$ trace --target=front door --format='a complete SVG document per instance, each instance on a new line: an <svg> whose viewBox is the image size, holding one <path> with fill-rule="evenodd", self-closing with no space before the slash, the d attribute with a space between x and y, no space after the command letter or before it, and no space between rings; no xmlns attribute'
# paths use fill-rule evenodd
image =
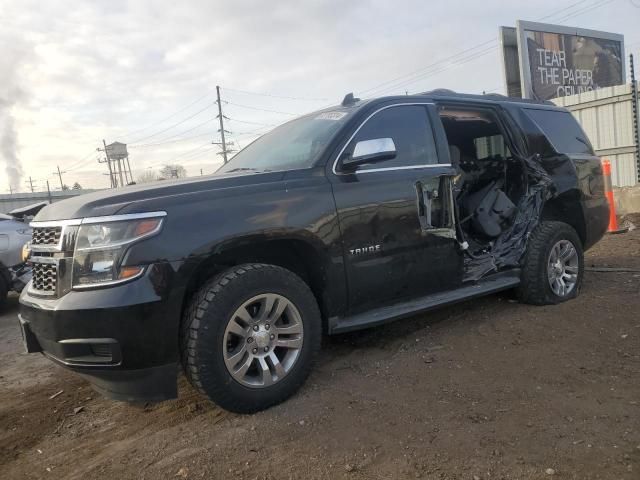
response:
<svg viewBox="0 0 640 480"><path fill-rule="evenodd" d="M382 107L366 119L355 131L333 165L331 177L342 236L345 266L349 292L349 303L351 313L457 287L461 282L463 268L462 257L455 238L454 217L452 209L451 178L455 173L451 165L439 162L430 117L425 104L401 104ZM341 169L342 159L353 158L362 145L391 144L388 139L393 141L395 157L358 166L355 170ZM369 140L375 141L362 144L356 149L357 144Z"/></svg>

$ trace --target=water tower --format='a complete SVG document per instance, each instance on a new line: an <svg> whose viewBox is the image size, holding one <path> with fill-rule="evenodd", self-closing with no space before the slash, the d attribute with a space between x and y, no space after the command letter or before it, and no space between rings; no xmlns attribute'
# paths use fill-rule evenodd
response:
<svg viewBox="0 0 640 480"><path fill-rule="evenodd" d="M113 182L116 184L123 186L133 182L133 177L131 171L126 143L114 142L105 146L107 157L109 163L113 162L114 167L110 169L114 177L119 178L119 182Z"/></svg>

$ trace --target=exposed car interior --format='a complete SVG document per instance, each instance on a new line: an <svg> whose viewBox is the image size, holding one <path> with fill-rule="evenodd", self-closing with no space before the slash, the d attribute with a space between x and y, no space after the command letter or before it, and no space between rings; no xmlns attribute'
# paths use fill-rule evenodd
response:
<svg viewBox="0 0 640 480"><path fill-rule="evenodd" d="M527 178L523 163L513 155L509 142L493 112L488 109L473 110L465 108L441 106L439 112L447 137L452 165L460 172L454 182L454 196L460 236L469 244L469 254L474 254L490 251L492 244L512 223L517 211L517 205L527 190Z"/></svg>

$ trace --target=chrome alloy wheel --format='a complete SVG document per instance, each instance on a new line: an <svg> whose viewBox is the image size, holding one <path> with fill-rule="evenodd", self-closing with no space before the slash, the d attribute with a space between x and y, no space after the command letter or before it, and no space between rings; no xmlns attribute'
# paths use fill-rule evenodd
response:
<svg viewBox="0 0 640 480"><path fill-rule="evenodd" d="M232 377L244 386L255 388L269 387L279 381L289 373L298 359L303 343L303 325L301 315L293 303L281 295L270 293L258 295L244 302L233 314L229 320L225 330L222 347L225 365Z"/></svg>
<svg viewBox="0 0 640 480"><path fill-rule="evenodd" d="M571 242L563 239L557 242L552 248L550 252L547 264L547 272L549 284L553 293L559 297L565 297L571 293L577 285L579 269L579 258L577 250Z"/></svg>

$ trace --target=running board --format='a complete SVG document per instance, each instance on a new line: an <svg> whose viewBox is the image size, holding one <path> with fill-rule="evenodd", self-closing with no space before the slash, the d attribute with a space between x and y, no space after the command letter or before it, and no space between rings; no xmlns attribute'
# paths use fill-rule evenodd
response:
<svg viewBox="0 0 640 480"><path fill-rule="evenodd" d="M333 317L329 321L329 334L337 334L375 326L392 321L408 317L434 309L516 287L520 282L520 269L514 269L506 272L498 273L467 286L463 286L453 290L441 292L390 306L382 307L362 313L342 318Z"/></svg>

